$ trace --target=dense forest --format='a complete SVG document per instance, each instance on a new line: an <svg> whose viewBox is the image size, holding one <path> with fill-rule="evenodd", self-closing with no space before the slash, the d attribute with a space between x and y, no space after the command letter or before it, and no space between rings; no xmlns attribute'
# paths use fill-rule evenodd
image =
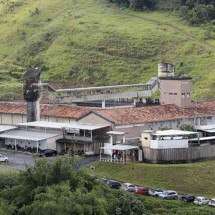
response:
<svg viewBox="0 0 215 215"><path fill-rule="evenodd" d="M108 0L111 2L128 7L130 7L136 10L153 10L158 9L173 10L177 10L181 16L192 24L195 25L211 21L215 19L215 1L213 0Z"/></svg>

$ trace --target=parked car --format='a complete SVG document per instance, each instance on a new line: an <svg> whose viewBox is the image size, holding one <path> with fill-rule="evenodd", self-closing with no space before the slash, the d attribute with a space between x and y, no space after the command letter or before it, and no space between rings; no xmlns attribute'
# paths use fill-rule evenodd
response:
<svg viewBox="0 0 215 215"><path fill-rule="evenodd" d="M5 155L4 154L0 154L0 162L2 162L7 163L8 161L8 157Z"/></svg>
<svg viewBox="0 0 215 215"><path fill-rule="evenodd" d="M117 181L113 180L107 180L106 184L113 189L120 189L121 187L121 183Z"/></svg>
<svg viewBox="0 0 215 215"><path fill-rule="evenodd" d="M193 195L185 194L182 195L181 196L180 194L179 199L185 202L194 202L195 198Z"/></svg>
<svg viewBox="0 0 215 215"><path fill-rule="evenodd" d="M163 199L172 200L176 199L174 200L178 199L178 195L176 191L168 190L163 192L159 194L158 193L158 197L162 198Z"/></svg>
<svg viewBox="0 0 215 215"><path fill-rule="evenodd" d="M211 199L208 204L210 206L215 207L215 198L213 199Z"/></svg>
<svg viewBox="0 0 215 215"><path fill-rule="evenodd" d="M122 190L130 192L135 192L135 190L136 186L130 183L123 183L122 186Z"/></svg>
<svg viewBox="0 0 215 215"><path fill-rule="evenodd" d="M202 206L200 205L207 205L209 203L209 199L206 199L208 198L201 196L199 196L195 198L194 203L194 204Z"/></svg>
<svg viewBox="0 0 215 215"><path fill-rule="evenodd" d="M149 188L138 186L136 186L135 189L134 193L136 194L143 195L149 195Z"/></svg>
<svg viewBox="0 0 215 215"><path fill-rule="evenodd" d="M103 184L107 184L107 181L109 181L105 178L99 178L101 179L96 179Z"/></svg>
<svg viewBox="0 0 215 215"><path fill-rule="evenodd" d="M160 194L164 192L165 191L159 188L155 188L157 189L149 189L149 195L154 197L158 197L159 195Z"/></svg>
<svg viewBox="0 0 215 215"><path fill-rule="evenodd" d="M57 155L57 151L55 150L49 149L45 149L47 150L42 150L39 155L41 157L47 157L56 156Z"/></svg>

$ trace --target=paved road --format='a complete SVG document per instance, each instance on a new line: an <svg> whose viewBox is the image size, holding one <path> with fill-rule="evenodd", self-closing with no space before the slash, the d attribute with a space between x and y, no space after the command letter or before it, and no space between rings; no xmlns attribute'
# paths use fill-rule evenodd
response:
<svg viewBox="0 0 215 215"><path fill-rule="evenodd" d="M82 159L77 162L77 167L76 167L78 170L82 167L86 166L90 166L90 164L98 160L99 160L99 156L89 156L91 157L87 157Z"/></svg>
<svg viewBox="0 0 215 215"><path fill-rule="evenodd" d="M0 150L0 153L5 154L8 156L8 161L9 159L8 165L14 168L19 170L23 170L27 167L32 166L35 164L35 158L30 154L21 152L9 151L4 151ZM99 159L99 156L93 156L85 158L84 158L78 161L76 166L77 170L84 166L88 166L93 162ZM50 157L49 160L53 160L57 158L58 157Z"/></svg>
<svg viewBox="0 0 215 215"><path fill-rule="evenodd" d="M35 161L32 155L31 154L21 153L23 152L7 151L0 151L0 153L6 154L8 157L8 161L9 159L8 165L19 170L23 170L28 166L33 166L35 162Z"/></svg>

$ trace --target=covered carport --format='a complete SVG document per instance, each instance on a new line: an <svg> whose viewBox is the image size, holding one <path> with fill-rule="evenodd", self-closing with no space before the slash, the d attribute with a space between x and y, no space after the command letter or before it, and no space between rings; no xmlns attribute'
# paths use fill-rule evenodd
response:
<svg viewBox="0 0 215 215"><path fill-rule="evenodd" d="M50 122L44 121L37 121L24 123L19 124L24 130L33 129L40 131L44 133L51 132L59 132L63 135L57 141L57 152L61 153L82 154L92 155L95 154L99 154L99 150L101 146L103 146L104 142L106 141L108 137L106 133L111 129L109 125L105 124L95 124L94 122L88 123L73 122L69 123Z"/></svg>
<svg viewBox="0 0 215 215"><path fill-rule="evenodd" d="M0 138L4 139L5 143L5 145L14 149L15 150L22 149L26 150L31 149L35 151L35 152L39 152L39 150L49 149L53 149L56 150L56 140L62 136L58 133L47 133L39 131L34 131L22 130L18 129L20 130L13 130L0 134Z"/></svg>
<svg viewBox="0 0 215 215"><path fill-rule="evenodd" d="M211 124L213 125L209 125L197 126L196 129L197 131L201 132L203 137L214 136L215 136L215 124Z"/></svg>
<svg viewBox="0 0 215 215"><path fill-rule="evenodd" d="M122 144L119 144L115 145L109 145L105 147L101 147L100 150L100 161L111 162L117 163L121 163L125 164L129 162L133 162L138 160L138 146L126 145ZM108 151L112 152L108 155L109 154L104 154L104 151Z"/></svg>
<svg viewBox="0 0 215 215"><path fill-rule="evenodd" d="M0 134L1 134L8 131L16 129L18 127L7 125L0 125ZM5 142L3 138L0 138L0 147L3 148L4 148L4 142Z"/></svg>

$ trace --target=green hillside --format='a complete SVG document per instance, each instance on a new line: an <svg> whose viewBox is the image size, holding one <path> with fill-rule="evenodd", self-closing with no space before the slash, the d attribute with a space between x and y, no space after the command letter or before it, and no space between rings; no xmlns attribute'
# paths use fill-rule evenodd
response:
<svg viewBox="0 0 215 215"><path fill-rule="evenodd" d="M43 79L54 83L59 82L76 86L102 85L144 82L157 73L157 62L166 61L176 64L178 72L192 75L195 83L194 97L214 97L215 87L215 31L210 26L192 27L182 21L176 16L167 12L137 12L127 9L120 8L103 0L3 0L0 4L0 90L1 95L20 88L22 75L26 67L33 64L43 65Z"/></svg>

